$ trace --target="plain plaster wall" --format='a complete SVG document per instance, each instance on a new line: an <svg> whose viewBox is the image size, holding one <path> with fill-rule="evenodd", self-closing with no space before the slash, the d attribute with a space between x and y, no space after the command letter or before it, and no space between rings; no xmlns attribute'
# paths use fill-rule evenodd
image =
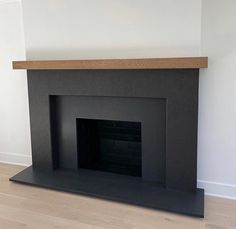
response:
<svg viewBox="0 0 236 229"><path fill-rule="evenodd" d="M197 56L201 54L209 57L209 69L201 70L200 79L199 113L198 176L199 180L198 185L205 188L207 193L236 198L236 174L235 170L236 154L236 102L235 78L236 70L234 64L236 60L236 19L234 15L236 8L236 0L144 0L83 0L23 0L23 10L27 59L68 59L91 58L109 58L187 56ZM22 93L19 106L17 110L21 115L22 123L17 128L17 132L24 140L21 148L17 146L12 146L10 135L16 131L10 120L9 122L1 121L0 139L0 151L5 151L19 155L25 153L29 156L30 148L28 121L27 92L24 72L17 71L13 73L10 69L9 62L13 59L24 59L24 48L20 10L20 6L16 3L15 8L17 12L6 13L0 14L0 19L5 18L0 22L1 28L6 20L13 20L18 32L14 31L13 35L6 29L5 39L0 45L4 45L5 70L4 77L6 86L2 87L6 94L0 96L1 114L9 120L14 118L13 107L7 102L12 91L12 85L19 85L14 90ZM22 81L21 85L17 84L19 77ZM18 101L17 95L11 102ZM15 163L16 159L11 157L11 162ZM23 80L18 76L23 76Z"/></svg>
<svg viewBox="0 0 236 229"><path fill-rule="evenodd" d="M31 163L31 149L29 123L28 101L26 76L26 72L22 71L12 71L11 61L15 59L25 59L25 53L23 24L21 4L20 1L7 1L0 0L0 76L0 161L23 164L27 164Z"/></svg>
<svg viewBox="0 0 236 229"><path fill-rule="evenodd" d="M22 0L23 5L26 47L26 51L27 59L63 59L96 58L160 57L171 56L192 56L200 54L201 8L201 0L104 0L39 0Z"/></svg>
<svg viewBox="0 0 236 229"><path fill-rule="evenodd" d="M199 115L199 137L198 141L199 165L198 173L199 185L205 187L207 192L217 195L222 195L236 198L236 18L235 14L236 10L236 0L203 0L202 21L202 55L209 56L209 68L201 70L200 79L200 92Z"/></svg>

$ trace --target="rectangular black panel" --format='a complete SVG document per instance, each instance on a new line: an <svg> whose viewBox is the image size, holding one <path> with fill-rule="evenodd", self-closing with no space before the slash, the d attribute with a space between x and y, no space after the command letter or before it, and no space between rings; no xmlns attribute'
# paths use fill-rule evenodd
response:
<svg viewBox="0 0 236 229"><path fill-rule="evenodd" d="M71 169L77 170L79 160L77 150L77 127L78 119L110 120L114 121L134 123L142 123L141 140L142 144L141 145L142 178L145 180L156 181L165 185L165 168L166 154L165 150L166 144L166 99L141 98L137 98L93 96L50 96L52 132L52 141L54 160L54 165L57 164L58 168ZM128 171L126 172L130 175L135 175L135 172ZM120 173L125 173L125 169ZM136 175L140 176L140 171Z"/></svg>
<svg viewBox="0 0 236 229"><path fill-rule="evenodd" d="M198 91L199 69L150 69L136 70L28 70L28 79L33 166L12 178L12 180L31 184L90 195L132 203L151 206L153 201L156 208L199 216L203 216L204 197L203 190L197 189L197 130L198 108ZM142 124L141 138L142 146L142 179L138 181L137 192L132 188L134 184L130 179L131 176L125 176L129 180L125 180L123 189L110 190L100 174L96 180L86 172L82 174L78 168L78 161L76 131L77 133L76 122L78 118L111 120L118 121L138 122ZM68 173L55 168L60 167L72 170ZM156 188L159 182L164 185L161 189ZM100 187L95 181L102 182ZM111 179L117 179L118 173ZM145 183L145 190L141 185ZM120 185L119 181L116 185Z"/></svg>
<svg viewBox="0 0 236 229"><path fill-rule="evenodd" d="M110 120L84 119L77 119L77 143L78 163L78 167L88 169L104 171L140 177L142 176L142 161L141 138L141 123L137 122L118 121Z"/></svg>
<svg viewBox="0 0 236 229"><path fill-rule="evenodd" d="M28 71L29 96L31 127L33 166L48 169L52 168L53 162L51 138L49 101L51 95L58 95L62 96L67 95L75 96L112 97L118 98L122 97L135 98L143 98L164 99L167 101L166 106L166 174L166 184L168 188L194 192L196 189L197 168L196 164L197 160L197 126L198 104L198 87L199 69L186 69L152 70L145 70L74 70L36 71L32 70ZM87 104L84 104L85 109Z"/></svg>
<svg viewBox="0 0 236 229"><path fill-rule="evenodd" d="M76 173L66 170L45 171L29 167L10 179L13 181L53 189L89 196L115 201L142 206L153 209L159 209L199 217L204 217L204 190L198 188L195 193L178 191L164 188L157 183L151 182L146 182L139 178L131 176L127 176L116 174L91 170L81 169Z"/></svg>

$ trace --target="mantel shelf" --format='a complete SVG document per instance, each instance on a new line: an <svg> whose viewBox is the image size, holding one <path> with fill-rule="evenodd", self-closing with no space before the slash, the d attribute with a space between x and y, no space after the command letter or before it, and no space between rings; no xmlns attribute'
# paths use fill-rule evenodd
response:
<svg viewBox="0 0 236 229"><path fill-rule="evenodd" d="M208 57L182 57L180 58L157 58L135 59L106 59L84 60L44 60L22 61L13 61L13 69L41 70L68 70L91 69L191 69L208 68Z"/></svg>

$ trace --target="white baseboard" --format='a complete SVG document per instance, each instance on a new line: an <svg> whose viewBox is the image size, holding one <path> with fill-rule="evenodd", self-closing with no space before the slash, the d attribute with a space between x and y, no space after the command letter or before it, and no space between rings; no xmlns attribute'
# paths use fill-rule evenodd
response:
<svg viewBox="0 0 236 229"><path fill-rule="evenodd" d="M32 163L32 157L29 155L25 155L10 153L4 152L0 152L0 162L10 164L21 165L26 166L30 166Z"/></svg>
<svg viewBox="0 0 236 229"><path fill-rule="evenodd" d="M205 194L210 196L214 196L231 199L235 199L236 201L236 185L222 183L206 181L204 180L198 180L198 187L200 188L204 188L205 190ZM0 152L0 162L9 164L13 164L26 166L30 166L32 163L32 157L29 155L24 155L9 153L4 152Z"/></svg>
<svg viewBox="0 0 236 229"><path fill-rule="evenodd" d="M236 185L223 183L213 182L202 180L198 180L198 187L200 188L204 188L205 190L205 194L211 196L215 196L229 199L233 199L236 200Z"/></svg>

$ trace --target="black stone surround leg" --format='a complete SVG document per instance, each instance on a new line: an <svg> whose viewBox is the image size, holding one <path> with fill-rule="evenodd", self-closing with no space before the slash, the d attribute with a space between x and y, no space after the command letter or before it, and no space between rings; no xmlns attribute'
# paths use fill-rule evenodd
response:
<svg viewBox="0 0 236 229"><path fill-rule="evenodd" d="M204 191L196 188L197 178L197 132L198 100L198 83L199 71L194 69L176 70L109 70L45 71L28 71L28 80L30 111L33 165L10 179L10 180L27 184L99 197L112 200L119 201L196 216L204 217ZM165 160L163 164L164 176L161 183L145 179L80 169L68 172L61 169L56 169L57 147L52 143L56 134L52 127L50 107L51 96L63 96L120 98L141 99L164 99L166 104L165 134L164 156ZM73 160L71 166L76 168L76 160ZM163 153L157 150L158 154ZM145 114L146 110L141 110Z"/></svg>

